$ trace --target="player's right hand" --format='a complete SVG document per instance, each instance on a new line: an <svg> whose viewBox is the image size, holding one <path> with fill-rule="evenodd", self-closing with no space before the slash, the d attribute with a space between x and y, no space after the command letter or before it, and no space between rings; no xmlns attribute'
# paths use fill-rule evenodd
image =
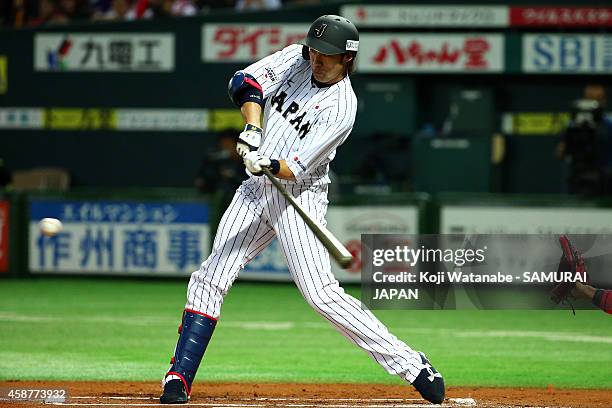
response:
<svg viewBox="0 0 612 408"><path fill-rule="evenodd" d="M263 174L262 169L263 167L270 168L271 164L271 159L265 156L260 155L257 151L251 151L246 154L243 158L245 166L252 174L256 176L260 176Z"/></svg>
<svg viewBox="0 0 612 408"><path fill-rule="evenodd" d="M256 151L259 147L261 142L262 134L262 129L254 125L247 124L244 129L239 135L236 147L236 150L239 155L244 158L246 154L252 151Z"/></svg>

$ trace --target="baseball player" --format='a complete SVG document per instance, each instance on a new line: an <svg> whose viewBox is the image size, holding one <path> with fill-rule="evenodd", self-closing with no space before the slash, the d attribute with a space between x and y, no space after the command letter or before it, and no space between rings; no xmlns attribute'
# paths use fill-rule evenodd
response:
<svg viewBox="0 0 612 408"><path fill-rule="evenodd" d="M236 149L243 159L250 176L237 190L218 227L211 254L191 276L187 292L187 301L171 366L163 379L164 390L160 399L162 403L187 403L195 375L220 315L224 297L241 269L276 237L287 260L291 277L308 303L340 333L367 353L387 371L411 383L426 400L440 404L444 400L445 390L443 378L431 365L425 355L412 349L396 337L370 312L361 308L360 302L345 293L332 274L328 252L294 209L265 177L261 177L263 167L268 168L307 211L324 226L327 206L328 174L329 164L335 156L337 147L345 141L352 129L356 114L357 102L349 77L353 70L359 44L358 30L351 22L340 16L326 15L315 20L302 43L289 46L239 71L230 79L228 90L231 99L240 109L246 124L243 132L239 135Z"/></svg>

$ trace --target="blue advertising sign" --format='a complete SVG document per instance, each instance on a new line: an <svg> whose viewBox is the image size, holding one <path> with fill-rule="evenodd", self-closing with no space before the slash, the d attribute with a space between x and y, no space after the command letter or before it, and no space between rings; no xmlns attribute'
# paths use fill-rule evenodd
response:
<svg viewBox="0 0 612 408"><path fill-rule="evenodd" d="M530 73L595 74L612 73L612 35L596 34L529 34L523 36L523 54L522 71Z"/></svg>
<svg viewBox="0 0 612 408"><path fill-rule="evenodd" d="M277 239L274 239L261 253L247 264L239 276L245 278L262 280L283 281L291 281L291 277L289 271L286 260Z"/></svg>
<svg viewBox="0 0 612 408"><path fill-rule="evenodd" d="M162 202L96 201L59 201L34 199L30 204L29 233L29 267L33 273L127 274L132 275L187 275L196 270L209 252L209 208L207 204L195 202L184 203ZM54 236L42 235L38 224L41 218L58 218L63 223L64 229Z"/></svg>

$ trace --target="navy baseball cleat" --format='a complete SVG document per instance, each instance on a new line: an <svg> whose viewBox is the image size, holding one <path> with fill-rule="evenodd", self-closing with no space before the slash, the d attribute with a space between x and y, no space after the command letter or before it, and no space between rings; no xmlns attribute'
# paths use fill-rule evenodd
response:
<svg viewBox="0 0 612 408"><path fill-rule="evenodd" d="M445 397L445 388L444 381L441 374L432 366L427 358L422 352L418 352L425 367L421 371L412 384L424 399L435 404L442 404Z"/></svg>
<svg viewBox="0 0 612 408"><path fill-rule="evenodd" d="M180 404L187 403L189 399L184 385L182 381L178 379L174 380L170 380L165 384L163 393L160 397L160 402L163 404Z"/></svg>

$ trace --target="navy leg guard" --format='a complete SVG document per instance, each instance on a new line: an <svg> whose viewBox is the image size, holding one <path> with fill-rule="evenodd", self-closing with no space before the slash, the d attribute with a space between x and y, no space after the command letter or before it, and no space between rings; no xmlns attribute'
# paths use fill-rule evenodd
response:
<svg viewBox="0 0 612 408"><path fill-rule="evenodd" d="M180 377L185 386L185 390L189 396L191 392L191 386L203 356L214 330L216 324L216 320L210 317L189 310L185 310L183 316L182 325L180 329L180 335L171 364L172 364L166 376L174 375Z"/></svg>

